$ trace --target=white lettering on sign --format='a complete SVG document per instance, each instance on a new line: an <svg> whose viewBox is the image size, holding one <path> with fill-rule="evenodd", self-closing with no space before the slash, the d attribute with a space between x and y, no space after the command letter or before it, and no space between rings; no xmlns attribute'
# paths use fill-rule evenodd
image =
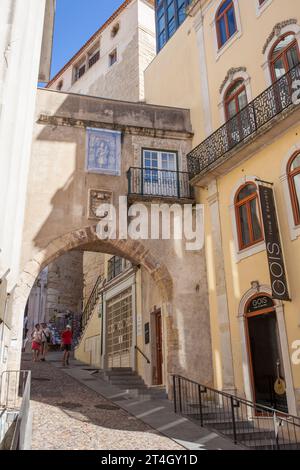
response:
<svg viewBox="0 0 300 470"><path fill-rule="evenodd" d="M266 297L260 297L262 298L254 299L252 302L253 307L255 308L259 308L263 307L268 304L268 298Z"/></svg>
<svg viewBox="0 0 300 470"><path fill-rule="evenodd" d="M273 290L276 294L281 296L287 293L287 291L284 283L280 280L274 280L272 284Z"/></svg>

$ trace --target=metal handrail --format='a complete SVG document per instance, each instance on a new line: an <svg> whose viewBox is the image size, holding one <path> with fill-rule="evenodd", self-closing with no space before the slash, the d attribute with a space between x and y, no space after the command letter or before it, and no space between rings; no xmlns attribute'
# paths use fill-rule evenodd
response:
<svg viewBox="0 0 300 470"><path fill-rule="evenodd" d="M24 450L26 437L26 429L28 421L29 416L30 402L31 380L31 371L27 371L27 374L25 386L23 393L22 401L19 413L18 414L14 432L10 450Z"/></svg>
<svg viewBox="0 0 300 470"><path fill-rule="evenodd" d="M151 363L149 359L143 351L136 345L135 344L135 349L144 357L148 364L150 364Z"/></svg>
<svg viewBox="0 0 300 470"><path fill-rule="evenodd" d="M255 405L255 406L260 408L263 410L274 413L274 411L278 413L279 411L273 408L250 401L241 397L236 396L223 391L217 390L213 388L206 385L202 385L197 382L190 379L188 379L180 375L175 374L171 376L174 377L178 377L184 380L188 380L191 383L195 385L199 385L205 389L214 392L218 393L218 394L228 398L232 398L232 397L236 400L240 401L240 402L250 406ZM288 418L292 418L298 420L300 426L300 417L282 412L280 410L280 414L281 416L285 416Z"/></svg>
<svg viewBox="0 0 300 470"><path fill-rule="evenodd" d="M188 172L148 167L130 167L127 172L128 184L128 194L131 195L145 196L147 197L152 196L179 199L193 199L193 191L190 185Z"/></svg>
<svg viewBox="0 0 300 470"><path fill-rule="evenodd" d="M188 166L188 170L191 178L208 169L214 163L240 143L270 121L279 114L293 104L292 100L292 96L294 92L291 81L300 79L300 64L298 64L277 80L249 103L235 115L192 150L187 156Z"/></svg>
<svg viewBox="0 0 300 470"><path fill-rule="evenodd" d="M0 377L0 405L3 409L1 414L11 413L16 416L16 418L12 425L14 428L13 437L10 446L10 450L24 450L26 435L26 430L28 422L30 403L31 371L21 370L3 371Z"/></svg>
<svg viewBox="0 0 300 470"><path fill-rule="evenodd" d="M171 170L159 168L147 167L137 167L133 166L135 167L130 167L129 170L135 169L138 170L148 170L160 172L173 173L188 174L186 175L190 174L186 171L172 170Z"/></svg>
<svg viewBox="0 0 300 470"><path fill-rule="evenodd" d="M102 280L103 282L104 278L104 277L101 273L97 279L92 291L87 302L82 315L82 327L84 328L88 322L89 319L91 315L93 308L94 307L96 302L95 297L98 292L97 291Z"/></svg>
<svg viewBox="0 0 300 470"><path fill-rule="evenodd" d="M173 375L173 384L174 406L175 412L185 415L200 423L202 427L207 426L230 438L236 443L248 447L262 449L278 449L295 448L300 449L300 418L273 408L247 400L196 382L179 375Z"/></svg>

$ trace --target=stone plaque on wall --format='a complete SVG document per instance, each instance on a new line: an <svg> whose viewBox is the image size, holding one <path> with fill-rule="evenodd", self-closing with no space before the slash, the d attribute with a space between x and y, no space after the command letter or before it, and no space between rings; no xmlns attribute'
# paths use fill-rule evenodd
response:
<svg viewBox="0 0 300 470"><path fill-rule="evenodd" d="M107 190L94 189L90 189L89 191L88 202L88 218L91 219L96 219L100 220L100 217L97 216L97 208L100 206L98 205L110 203L112 202L112 192Z"/></svg>
<svg viewBox="0 0 300 470"><path fill-rule="evenodd" d="M115 176L120 176L121 172L121 132L92 128L86 128L86 169L88 172L104 174Z"/></svg>

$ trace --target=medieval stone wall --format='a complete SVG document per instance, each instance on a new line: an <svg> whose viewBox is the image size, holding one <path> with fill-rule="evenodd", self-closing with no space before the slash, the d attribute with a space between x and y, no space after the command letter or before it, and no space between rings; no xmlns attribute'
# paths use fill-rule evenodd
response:
<svg viewBox="0 0 300 470"><path fill-rule="evenodd" d="M80 312L81 308L83 281L83 256L81 252L77 252L69 252L60 257L56 260L49 264L48 271L46 310L46 320L49 321L54 314L70 311L75 313Z"/></svg>

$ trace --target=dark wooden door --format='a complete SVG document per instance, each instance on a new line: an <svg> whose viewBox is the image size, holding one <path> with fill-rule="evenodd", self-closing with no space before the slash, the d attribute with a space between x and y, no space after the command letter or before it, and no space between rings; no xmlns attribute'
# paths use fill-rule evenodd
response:
<svg viewBox="0 0 300 470"><path fill-rule="evenodd" d="M156 378L156 385L161 385L163 382L162 363L163 365L162 343L162 318L161 311L159 311L155 313L155 319L156 341Z"/></svg>
<svg viewBox="0 0 300 470"><path fill-rule="evenodd" d="M284 380L284 375L276 314L274 310L270 309L266 309L258 312L247 314L248 345L252 372L252 384L254 395L254 400L259 404L277 409L286 413L288 412L286 393L279 395L275 394L274 385L278 375Z"/></svg>

